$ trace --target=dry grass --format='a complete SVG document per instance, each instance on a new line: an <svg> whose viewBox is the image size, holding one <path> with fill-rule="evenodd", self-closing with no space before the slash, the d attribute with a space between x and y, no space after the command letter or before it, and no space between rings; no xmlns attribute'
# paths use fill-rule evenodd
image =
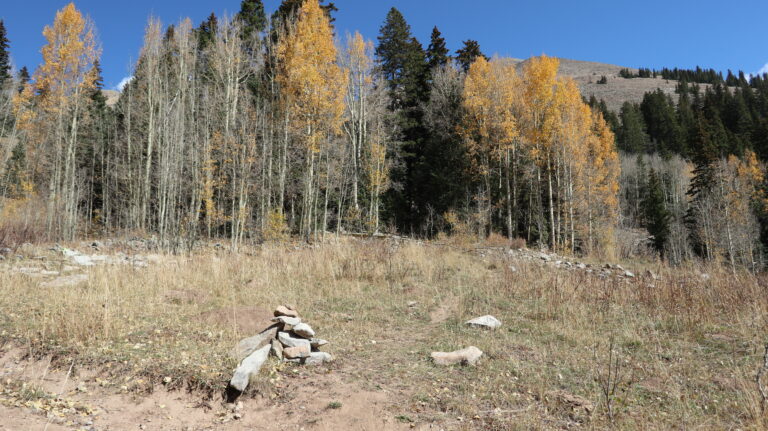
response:
<svg viewBox="0 0 768 431"><path fill-rule="evenodd" d="M483 253L428 244L352 241L310 247L268 246L236 255L208 251L185 257L164 257L160 263L140 270L122 266L95 267L88 282L78 287L45 288L39 279L12 272L8 261L0 269L0 326L5 342L26 346L33 355L54 355L61 364L98 368L106 379L129 389L149 389L167 376L174 376L173 384L220 394L234 365L226 352L244 335L230 319L212 323L200 317L217 313L241 318L242 306L270 309L280 303L294 303L322 336L331 340L330 350L339 358L329 370L366 390L382 390L402 397L391 409L392 416L419 423L437 422L449 429L552 429L580 425L588 428L659 429L682 428L729 429L761 429L767 427L753 379L761 360L768 302L764 279L712 267L654 268L661 280L641 277L632 280L602 279L586 272L560 270L532 261L514 261L502 250ZM459 349L474 344L486 353L477 368L438 368L428 360L430 351ZM505 323L499 331L485 332L462 327L463 320L491 313ZM283 395L265 380L257 387L279 399ZM595 405L590 413L572 400L580 398ZM281 373L280 366L268 372Z"/></svg>

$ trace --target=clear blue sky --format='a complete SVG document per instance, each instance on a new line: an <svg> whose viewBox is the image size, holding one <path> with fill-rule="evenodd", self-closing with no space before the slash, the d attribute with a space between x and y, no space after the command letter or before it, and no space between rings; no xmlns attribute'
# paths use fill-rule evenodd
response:
<svg viewBox="0 0 768 431"><path fill-rule="evenodd" d="M477 39L485 53L522 58L542 54L635 67L711 67L723 71L729 69L756 72L768 64L768 0L746 0L733 3L709 0L518 0L334 0L339 9L336 23L339 35L359 29L367 38L375 38L389 8L393 6L401 10L418 38L426 48L432 27L438 25L452 50L459 48L462 40ZM113 87L130 73L130 66L138 54L147 17L154 14L168 24L188 15L197 25L213 11L218 15L239 11L240 0L79 0L76 6L95 21L103 49L102 60L106 86ZM40 48L44 42L41 33L43 27L52 22L55 12L67 3L63 0L2 1L0 19L4 19L11 41L12 58L17 66L27 65L32 71L40 62ZM280 0L264 0L269 13L276 8Z"/></svg>

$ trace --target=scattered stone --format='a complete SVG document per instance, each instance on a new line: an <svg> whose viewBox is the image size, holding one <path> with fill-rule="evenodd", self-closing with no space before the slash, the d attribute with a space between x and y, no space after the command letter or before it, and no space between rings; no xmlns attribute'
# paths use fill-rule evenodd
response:
<svg viewBox="0 0 768 431"><path fill-rule="evenodd" d="M467 321L465 324L472 327L486 329L494 330L499 328L503 324L493 316L489 315L484 316L480 317Z"/></svg>
<svg viewBox="0 0 768 431"><path fill-rule="evenodd" d="M436 365L449 366L459 364L472 366L476 365L483 353L481 350L474 346L470 346L462 350L451 352L434 352L430 355Z"/></svg>
<svg viewBox="0 0 768 431"><path fill-rule="evenodd" d="M634 278L635 276L632 272L628 271L625 271L624 274L625 277L630 278Z"/></svg>
<svg viewBox="0 0 768 431"><path fill-rule="evenodd" d="M278 332L278 340L282 343L284 347L289 348L303 346L311 347L309 340L291 337L288 333L284 332Z"/></svg>
<svg viewBox="0 0 768 431"><path fill-rule="evenodd" d="M410 308L414 308L418 306L418 302L416 301L409 301L407 304L408 307Z"/></svg>
<svg viewBox="0 0 768 431"><path fill-rule="evenodd" d="M299 336L307 339L311 339L315 336L315 332L308 324L304 323L299 323L293 327L293 333Z"/></svg>
<svg viewBox="0 0 768 431"><path fill-rule="evenodd" d="M271 342L277 333L277 328L273 327L255 336L244 339L240 341L231 353L232 357L239 361L240 361L249 356L254 352L268 345L271 346Z"/></svg>
<svg viewBox="0 0 768 431"><path fill-rule="evenodd" d="M6 248L0 248L0 255L8 255L12 253L13 252L10 248L4 247Z"/></svg>
<svg viewBox="0 0 768 431"><path fill-rule="evenodd" d="M305 360L304 364L310 366L323 365L321 364L332 362L334 358L329 353L323 352L311 352L309 356Z"/></svg>
<svg viewBox="0 0 768 431"><path fill-rule="evenodd" d="M295 347L289 347L284 349L283 352L284 357L290 359L305 358L310 356L311 350L309 344Z"/></svg>
<svg viewBox="0 0 768 431"><path fill-rule="evenodd" d="M262 366L267 359L271 346L266 346L254 352L240 363L233 376L230 382L230 386L242 393L246 389L250 381L251 376L258 374Z"/></svg>
<svg viewBox="0 0 768 431"><path fill-rule="evenodd" d="M587 265L583 263L578 263L580 264L576 265L577 268L582 269L582 270L587 269Z"/></svg>
<svg viewBox="0 0 768 431"><path fill-rule="evenodd" d="M293 318L299 317L299 315L297 311L291 307L283 305L276 308L274 312L274 316L277 317L283 316L290 317L295 317Z"/></svg>
<svg viewBox="0 0 768 431"><path fill-rule="evenodd" d="M5 256L1 254L0 255L0 261L2 261L6 260Z"/></svg>

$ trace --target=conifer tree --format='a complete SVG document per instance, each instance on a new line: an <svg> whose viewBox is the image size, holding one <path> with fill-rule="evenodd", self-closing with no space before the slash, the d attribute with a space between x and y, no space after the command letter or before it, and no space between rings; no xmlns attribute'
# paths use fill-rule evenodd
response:
<svg viewBox="0 0 768 431"><path fill-rule="evenodd" d="M236 17L241 23L241 28L242 36L247 39L266 30L267 20L262 0L243 0L241 3L241 7Z"/></svg>
<svg viewBox="0 0 768 431"><path fill-rule="evenodd" d="M0 90L6 82L11 78L11 56L8 50L10 44L3 20L0 20Z"/></svg>
<svg viewBox="0 0 768 431"><path fill-rule="evenodd" d="M2 89L6 81L8 81L11 77L11 69L9 49L9 44L10 42L7 37L7 32L3 20L0 20L0 89Z"/></svg>
<svg viewBox="0 0 768 431"><path fill-rule="evenodd" d="M31 77L29 72L26 66L23 66L19 71L17 74L18 88L18 93L21 93L23 90L25 85L30 81Z"/></svg>
<svg viewBox="0 0 768 431"><path fill-rule="evenodd" d="M477 41L473 40L467 40L463 42L463 47L456 52L457 56L456 58L462 68L465 72L469 70L470 66L474 63L477 58L482 57L487 60L489 58L483 54Z"/></svg>
<svg viewBox="0 0 768 431"><path fill-rule="evenodd" d="M391 177L393 182L400 185L399 189L391 188L387 197L389 205L401 227L411 231L421 224L429 199L422 187L425 183L418 177L424 172L419 172L418 166L425 164L423 149L426 133L422 123L423 115L421 105L426 102L428 93L426 76L427 66L424 50L419 42L412 36L410 27L401 13L397 9L391 8L380 30L376 52L379 61L381 73L388 83L391 103L390 109L397 114L397 122L400 133L401 147L395 158L402 161L398 167L392 170Z"/></svg>
<svg viewBox="0 0 768 431"><path fill-rule="evenodd" d="M430 43L426 52L427 64L430 71L437 67L445 66L450 60L449 51L446 45L446 42L436 25L433 29L431 36Z"/></svg>
<svg viewBox="0 0 768 431"><path fill-rule="evenodd" d="M670 234L670 219L671 215L666 207L665 196L662 183L658 175L654 169L651 169L648 176L648 181L642 202L643 220L643 226L648 230L649 234L653 237L652 242L654 247L663 257L665 248Z"/></svg>

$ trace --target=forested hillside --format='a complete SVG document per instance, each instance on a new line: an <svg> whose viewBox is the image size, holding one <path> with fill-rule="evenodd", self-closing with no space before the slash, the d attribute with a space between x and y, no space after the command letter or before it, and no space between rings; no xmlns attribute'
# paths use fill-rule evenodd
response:
<svg viewBox="0 0 768 431"><path fill-rule="evenodd" d="M229 239L234 250L241 244L296 236L310 242L331 233L396 233L430 238L442 234L501 235L562 252L605 255L653 253L676 262L700 257L758 269L763 261L763 243L768 243L763 160L768 156L768 77L709 79L705 90L693 82L699 75L669 69L658 73L680 80L678 102L662 91L648 93L640 104L626 103L617 114L597 99L584 100L577 81L559 72L559 59L543 56L524 61L486 56L477 42L469 39L453 54L436 26L427 44L416 40L403 14L393 8L384 19L376 41L365 40L359 33L342 39L333 29L334 5L314 0L285 0L270 18L260 0L244 0L237 15L169 24L150 17L133 77L114 103L108 104L103 92L95 25L70 3L44 31L43 62L32 74L25 68L11 74L9 55L13 48L0 21L0 244L12 245L32 239L69 240L79 237L121 234L154 235L162 246L176 251L205 238ZM629 231L649 232L638 247L626 245ZM628 72L621 79L645 79ZM642 76L657 74L642 68Z"/></svg>

